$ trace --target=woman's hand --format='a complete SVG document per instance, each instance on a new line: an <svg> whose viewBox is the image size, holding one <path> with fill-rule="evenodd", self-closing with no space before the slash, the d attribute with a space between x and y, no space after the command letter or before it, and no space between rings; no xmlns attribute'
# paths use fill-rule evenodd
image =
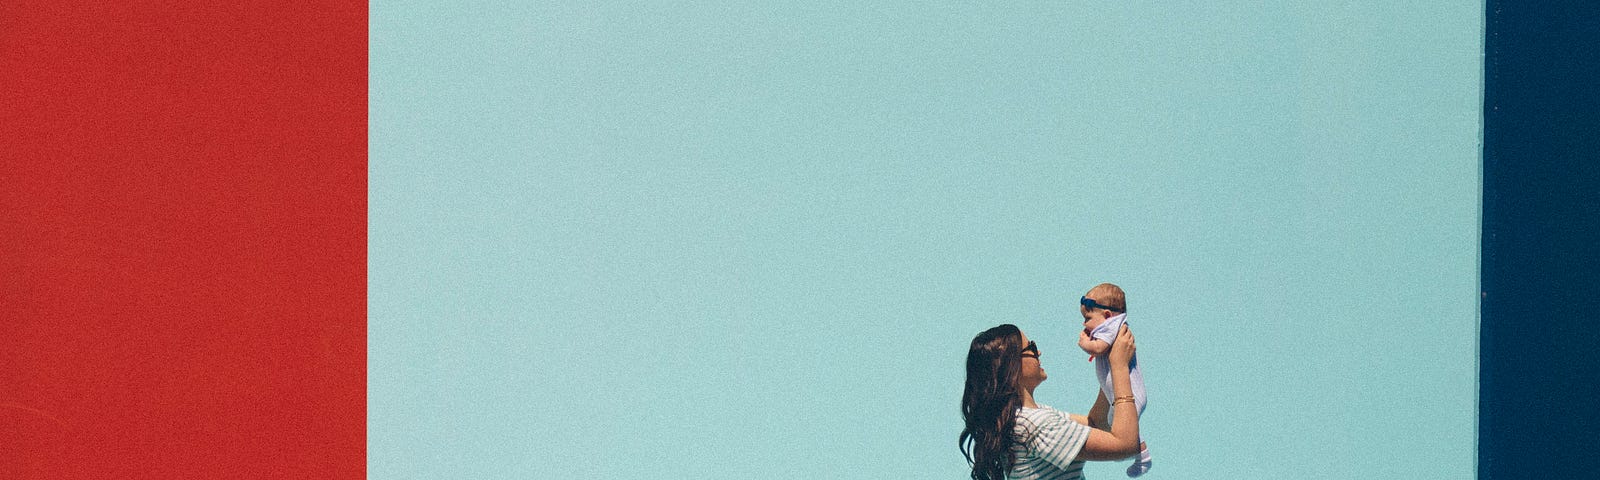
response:
<svg viewBox="0 0 1600 480"><path fill-rule="evenodd" d="M1108 358L1113 365L1127 365L1132 358L1136 350L1134 338L1128 326L1125 323L1120 329L1118 334L1113 344Z"/></svg>

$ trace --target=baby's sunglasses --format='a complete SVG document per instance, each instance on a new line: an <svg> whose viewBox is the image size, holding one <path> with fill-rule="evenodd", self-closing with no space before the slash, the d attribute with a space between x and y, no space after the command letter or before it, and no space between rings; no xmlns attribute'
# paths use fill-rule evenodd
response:
<svg viewBox="0 0 1600 480"><path fill-rule="evenodd" d="M1080 298L1080 304L1085 307L1092 309L1101 309L1108 310L1113 312L1122 313L1123 309L1103 305L1099 304L1094 300L1085 296Z"/></svg>

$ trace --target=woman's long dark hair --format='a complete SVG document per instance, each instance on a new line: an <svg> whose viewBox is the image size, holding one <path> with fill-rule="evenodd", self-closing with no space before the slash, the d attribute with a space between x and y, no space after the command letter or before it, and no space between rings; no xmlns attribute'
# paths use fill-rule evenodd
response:
<svg viewBox="0 0 1600 480"><path fill-rule="evenodd" d="M972 468L972 480L1002 480L1015 461L1015 453L1011 448L1016 436L1014 430L1017 412L1021 405L1020 385L1021 363L1021 332L1015 325L1003 324L980 333L972 340L967 358L966 382L961 405L965 426L958 440L958 445Z"/></svg>

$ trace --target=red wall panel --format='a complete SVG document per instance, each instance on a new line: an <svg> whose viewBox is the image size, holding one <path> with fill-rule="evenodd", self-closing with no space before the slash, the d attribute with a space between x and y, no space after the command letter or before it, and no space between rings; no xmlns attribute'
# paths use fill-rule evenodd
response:
<svg viewBox="0 0 1600 480"><path fill-rule="evenodd" d="M362 478L365 468L366 2L75 2L25 0L0 2L0 439L0 478Z"/></svg>

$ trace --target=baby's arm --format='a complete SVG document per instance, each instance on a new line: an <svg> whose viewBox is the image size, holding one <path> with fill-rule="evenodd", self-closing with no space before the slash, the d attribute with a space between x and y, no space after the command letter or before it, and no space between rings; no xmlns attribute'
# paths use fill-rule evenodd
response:
<svg viewBox="0 0 1600 480"><path fill-rule="evenodd" d="M1080 331L1078 344L1082 350L1091 355L1091 359L1096 356L1106 355L1110 351L1111 345L1107 342L1095 339L1089 336L1088 331Z"/></svg>

